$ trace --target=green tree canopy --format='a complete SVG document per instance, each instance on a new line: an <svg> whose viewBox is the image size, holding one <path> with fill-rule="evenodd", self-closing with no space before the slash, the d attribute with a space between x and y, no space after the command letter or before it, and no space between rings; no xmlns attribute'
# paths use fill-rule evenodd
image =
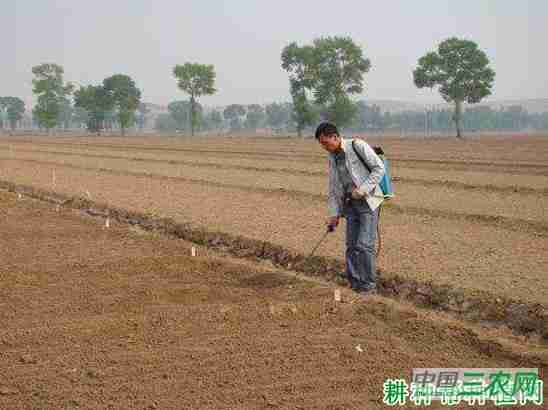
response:
<svg viewBox="0 0 548 410"><path fill-rule="evenodd" d="M4 117L5 103L4 101L5 97L0 97L0 129L3 129L4 125L5 115Z"/></svg>
<svg viewBox="0 0 548 410"><path fill-rule="evenodd" d="M432 88L437 86L441 95L445 101L455 103L455 112L454 119L457 131L457 137L462 138L461 127L462 106L463 102L475 104L485 97L491 94L495 76L495 72L489 67L489 60L486 54L472 41L459 39L452 37L439 44L437 51L429 52L418 60L418 67L413 71L414 83L419 88Z"/></svg>
<svg viewBox="0 0 548 410"><path fill-rule="evenodd" d="M350 105L354 105L349 97L354 94L359 94L363 92L363 74L369 71L371 65L369 59L364 57L362 49L348 37L327 37L314 40L313 66L314 80L314 94L316 103L327 108L333 115L332 120L342 127L351 121L353 115L344 114Z"/></svg>
<svg viewBox="0 0 548 410"><path fill-rule="evenodd" d="M129 76L122 74L117 74L107 78L103 82L103 86L107 93L112 105L116 109L121 130L121 134L124 135L126 129L133 123L135 112L139 105L141 96L141 92L136 86L134 81Z"/></svg>
<svg viewBox="0 0 548 410"><path fill-rule="evenodd" d="M340 37L335 36L315 39L312 46L299 47L295 42L283 49L282 56L282 66L290 75L290 89L293 100L295 119L299 133L302 128L315 120L315 111L313 107L308 101L308 91L313 95L315 103L322 107L322 111L328 120L335 122L340 127L350 125L357 113L356 103L352 101L351 95L363 93L363 74L369 71L371 65L369 59L364 57L362 49L348 37Z"/></svg>
<svg viewBox="0 0 548 410"><path fill-rule="evenodd" d="M266 117L264 109L261 105L255 104L247 105L246 128L251 129L256 129L261 127L264 123Z"/></svg>
<svg viewBox="0 0 548 410"><path fill-rule="evenodd" d="M267 120L266 118L267 123L271 128L276 129L280 129L288 126L291 118L291 114L293 110L292 104L288 103L271 103L266 106L265 109Z"/></svg>
<svg viewBox="0 0 548 410"><path fill-rule="evenodd" d="M241 129L242 125L241 118L242 116L246 115L246 109L244 105L238 104L233 104L226 106L223 112L224 118L230 122L230 128L233 130Z"/></svg>
<svg viewBox="0 0 548 410"><path fill-rule="evenodd" d="M161 113L156 117L154 127L157 130L163 132L171 131L175 131L177 129L177 125L175 119L169 114L165 113Z"/></svg>
<svg viewBox="0 0 548 410"><path fill-rule="evenodd" d="M60 111L58 119L58 124L60 124L65 130L70 128L72 123L74 112L74 108L72 102L69 98L65 98L61 103L60 107Z"/></svg>
<svg viewBox="0 0 548 410"><path fill-rule="evenodd" d="M47 63L33 67L32 71L35 77L33 80L33 93L38 97L36 106L34 108L33 113L40 124L49 130L56 126L66 97L72 93L74 87L71 83L65 84L63 80L64 71L62 67L56 64L48 64Z"/></svg>
<svg viewBox="0 0 548 410"><path fill-rule="evenodd" d="M191 109L189 101L184 101L174 101L168 104L168 111L175 122L177 130L184 130L187 124L190 124Z"/></svg>
<svg viewBox="0 0 548 410"><path fill-rule="evenodd" d="M314 57L314 50L312 46L306 46L300 47L294 42L283 49L281 57L282 61L282 68L289 73L290 91L293 102L293 107L292 118L296 124L298 135L301 136L303 129L313 124L316 120L317 116L312 104L309 101L308 95L313 88L315 81L315 77L312 70Z"/></svg>
<svg viewBox="0 0 548 410"><path fill-rule="evenodd" d="M171 102L168 106L168 110L176 125L176 129L181 131L186 130L192 130L192 106L190 101L182 100ZM203 112L203 108L200 103L195 103L195 116L198 120L195 120L195 126L198 126Z"/></svg>
<svg viewBox="0 0 548 410"><path fill-rule="evenodd" d="M90 116L88 112L85 108L76 105L76 99L75 97L75 102L73 116L73 124L77 126L77 128L82 128L83 124L87 128ZM76 97L76 93L79 91L75 91L75 95Z"/></svg>
<svg viewBox="0 0 548 410"><path fill-rule="evenodd" d="M5 109L8 121L12 130L15 130L18 121L22 120L25 110L25 106L24 101L17 97L0 97L0 112Z"/></svg>
<svg viewBox="0 0 548 410"><path fill-rule="evenodd" d="M212 110L206 115L205 120L206 125L208 129L219 129L222 127L223 121L223 116L221 112L217 110Z"/></svg>
<svg viewBox="0 0 548 410"><path fill-rule="evenodd" d="M198 120L196 107L197 97L204 95L213 95L216 91L214 86L215 80L215 73L213 65L209 65L193 63L186 63L183 65L176 65L173 70L173 74L177 80L178 88L190 95L191 113L191 132L193 136Z"/></svg>
<svg viewBox="0 0 548 410"><path fill-rule="evenodd" d="M105 120L108 114L114 108L114 103L108 91L101 85L94 86L90 85L86 87L82 87L75 92L75 107L85 109L88 115L86 119L87 131L100 133L101 130L105 128Z"/></svg>
<svg viewBox="0 0 548 410"><path fill-rule="evenodd" d="M146 103L141 103L138 104L137 110L139 114L138 120L137 122L140 130L143 130L146 124L147 114L149 114L151 111L148 107Z"/></svg>

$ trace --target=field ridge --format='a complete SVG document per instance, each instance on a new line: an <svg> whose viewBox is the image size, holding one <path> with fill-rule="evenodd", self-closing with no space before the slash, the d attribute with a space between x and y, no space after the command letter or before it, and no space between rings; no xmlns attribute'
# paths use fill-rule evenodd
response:
<svg viewBox="0 0 548 410"><path fill-rule="evenodd" d="M406 205L404 206L388 202L384 209L402 214L421 215L444 218L454 220L464 220L476 222L489 226L494 226L511 231L526 232L542 237L548 237L548 223L541 221L535 221L498 215L491 215L468 213L425 208ZM327 196L323 194L317 194L301 191L282 188L277 189L236 184L229 184L222 182L216 182L204 179L164 175L147 172L124 171L108 168L89 167L59 162L33 159L17 159L17 161L57 166L67 168L101 172L116 175L143 177L157 180L180 181L208 186L236 189L247 192L259 192L263 194L278 196L285 195L321 201L327 201ZM0 157L0 160L14 160L8 157Z"/></svg>
<svg viewBox="0 0 548 410"><path fill-rule="evenodd" d="M239 258L269 260L276 266L308 275L319 276L332 281L337 278L332 274L343 269L342 263L332 258L315 256L308 259L303 255L272 243L210 230L190 223L179 223L169 218L159 218L142 213L112 207L107 204L96 203L86 198L74 197L0 180L0 189L16 192L41 200L82 211L94 216L107 217L126 224L137 225L148 231L158 232L226 252ZM545 344L548 339L548 306L537 303L533 303L516 300L484 291L469 292L458 288L405 278L382 271L379 281L379 292L384 296L408 300L418 306L447 312L460 319L496 326L506 326L520 334L541 338Z"/></svg>
<svg viewBox="0 0 548 410"><path fill-rule="evenodd" d="M129 157L113 155L41 150L31 149L17 149L18 152L50 154L62 156L75 157L120 160L125 160L133 162L139 162L159 164L181 165L199 168L210 168L232 170L238 170L265 173L325 177L328 173L324 171L309 171L300 169L288 168L255 167L251 166L227 164L212 162L193 161L168 159L159 159L140 157ZM394 176L392 181L421 186L441 186L460 189L504 193L516 193L534 195L548 195L548 188L540 189L522 186L499 186L491 184L470 184L458 181L444 180L430 180L418 178ZM0 147L0 149L8 150L4 147Z"/></svg>

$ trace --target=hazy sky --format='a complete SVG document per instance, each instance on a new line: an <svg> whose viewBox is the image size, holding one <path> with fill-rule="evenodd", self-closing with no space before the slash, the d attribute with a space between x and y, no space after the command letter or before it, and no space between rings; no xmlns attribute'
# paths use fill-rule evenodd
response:
<svg viewBox="0 0 548 410"><path fill-rule="evenodd" d="M319 36L348 35L362 47L373 66L365 78L364 98L405 100L428 103L442 101L436 92L417 90L412 81L412 72L419 57L452 35L476 41L487 54L496 73L495 88L490 100L548 97L548 0L330 0L277 0L273 1L247 0L154 0L0 0L0 37L2 41L0 72L0 95L20 96L29 102L31 97L32 66L45 62L54 62L65 67L65 79L83 85L100 83L104 78L116 73L129 74L143 92L143 101L165 104L175 99L187 99L187 95L178 90L171 71L175 65L190 62L214 64L217 75L217 94L199 99L205 105L245 104L289 100L287 73L281 69L280 53L292 40L303 46Z"/></svg>

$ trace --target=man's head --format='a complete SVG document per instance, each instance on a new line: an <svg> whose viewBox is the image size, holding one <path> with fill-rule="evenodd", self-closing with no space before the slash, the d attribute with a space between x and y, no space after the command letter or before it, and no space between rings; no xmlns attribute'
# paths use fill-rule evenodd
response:
<svg viewBox="0 0 548 410"><path fill-rule="evenodd" d="M333 153L339 150L341 146L341 138L338 131L336 126L334 124L327 122L322 122L317 128L315 133L315 137L325 150L331 153Z"/></svg>

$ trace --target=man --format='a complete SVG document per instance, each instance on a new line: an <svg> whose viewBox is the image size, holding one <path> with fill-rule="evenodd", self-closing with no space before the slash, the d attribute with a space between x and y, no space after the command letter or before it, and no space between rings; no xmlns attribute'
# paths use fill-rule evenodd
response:
<svg viewBox="0 0 548 410"><path fill-rule="evenodd" d="M324 121L317 127L315 137L322 146L329 154L328 230L333 230L338 226L341 216L346 218L346 275L352 288L358 293L376 293L376 253L375 248L376 236L379 213L379 207L383 200L383 193L378 185L385 171L383 162L366 142L359 140L348 140L341 138L335 125ZM369 169L363 164L362 160L366 162Z"/></svg>

